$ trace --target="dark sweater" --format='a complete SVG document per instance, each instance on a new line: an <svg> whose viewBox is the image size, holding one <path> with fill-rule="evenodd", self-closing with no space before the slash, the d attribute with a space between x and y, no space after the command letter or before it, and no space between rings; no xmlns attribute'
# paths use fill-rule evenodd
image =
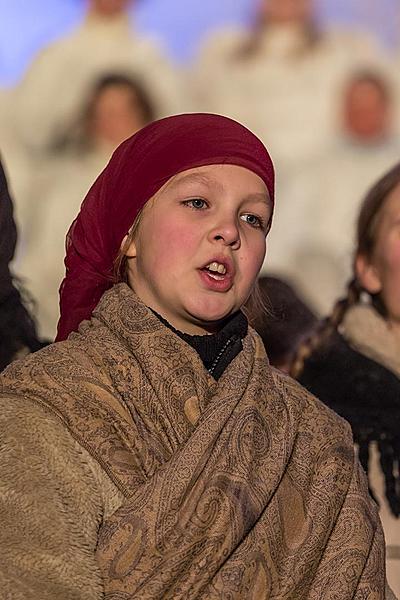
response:
<svg viewBox="0 0 400 600"><path fill-rule="evenodd" d="M393 475L394 462L400 460L400 379L392 372L380 364L356 351L338 333L331 337L330 342L320 348L306 360L303 371L298 379L302 385L350 423L354 437L360 449L360 461L368 473L368 448L371 441L377 441L381 459L381 466L385 476L387 497L392 511L396 516L400 516L400 481L395 479Z"/></svg>
<svg viewBox="0 0 400 600"><path fill-rule="evenodd" d="M220 378L226 368L230 363L241 351L243 347L242 341L247 334L248 326L248 320L240 310L226 320L222 329L215 334L207 335L191 335L177 330L167 321L157 313L153 311L159 319L182 339L197 351L205 367L216 380Z"/></svg>

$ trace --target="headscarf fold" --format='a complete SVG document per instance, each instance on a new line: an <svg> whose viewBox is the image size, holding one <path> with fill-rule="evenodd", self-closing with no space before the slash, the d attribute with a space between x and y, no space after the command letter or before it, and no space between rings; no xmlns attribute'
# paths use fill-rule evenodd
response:
<svg viewBox="0 0 400 600"><path fill-rule="evenodd" d="M265 183L272 201L274 197L274 170L270 156L261 141L244 126L229 118L212 114L198 113L172 116L152 123L121 144L114 153L109 163L90 189L67 235L66 274L60 289L60 320L58 326L57 340L65 339L84 319L88 319L103 294L113 283L113 266L123 240L143 206L172 176L189 169L211 164L231 164L245 167L258 175Z"/></svg>

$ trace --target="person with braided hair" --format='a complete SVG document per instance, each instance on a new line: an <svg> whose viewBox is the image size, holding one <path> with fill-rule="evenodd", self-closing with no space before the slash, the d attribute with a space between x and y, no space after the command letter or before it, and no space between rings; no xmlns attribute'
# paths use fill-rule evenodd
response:
<svg viewBox="0 0 400 600"><path fill-rule="evenodd" d="M400 162L383 176L370 190L366 196L360 210L357 227L357 242L354 257L354 276L348 285L347 296L336 303L331 315L319 323L308 338L299 346L292 364L291 373L305 387L351 424L361 463L368 474L370 490L379 505L387 546L387 572L388 580L395 593L400 594L400 325Z"/></svg>

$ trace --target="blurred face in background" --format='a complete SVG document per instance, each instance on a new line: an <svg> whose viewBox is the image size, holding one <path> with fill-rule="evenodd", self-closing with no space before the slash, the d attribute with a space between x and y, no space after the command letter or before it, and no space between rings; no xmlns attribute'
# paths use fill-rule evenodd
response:
<svg viewBox="0 0 400 600"><path fill-rule="evenodd" d="M133 89L126 85L114 85L106 88L101 91L94 102L89 121L89 135L97 144L110 146L114 149L121 143L140 129L146 124L146 120L140 107L137 98Z"/></svg>
<svg viewBox="0 0 400 600"><path fill-rule="evenodd" d="M346 133L359 141L368 143L384 137L387 133L390 126L390 104L387 92L383 87L376 82L365 80L359 80L350 84L345 94L343 119Z"/></svg>
<svg viewBox="0 0 400 600"><path fill-rule="evenodd" d="M132 3L131 0L90 0L89 7L90 12L100 16L109 17L115 16L124 13L128 10L130 4Z"/></svg>
<svg viewBox="0 0 400 600"><path fill-rule="evenodd" d="M284 24L300 24L309 23L312 18L313 10L313 4L312 0L261 0L260 11L261 20L267 23Z"/></svg>

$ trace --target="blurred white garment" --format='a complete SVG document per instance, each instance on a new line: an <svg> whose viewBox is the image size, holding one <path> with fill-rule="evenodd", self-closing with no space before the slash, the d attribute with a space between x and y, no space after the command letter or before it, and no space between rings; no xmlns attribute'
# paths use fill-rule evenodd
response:
<svg viewBox="0 0 400 600"><path fill-rule="evenodd" d="M48 161L47 168L34 181L34 196L30 196L31 206L29 220L23 231L30 227L18 251L14 269L17 275L21 277L26 288L30 292L37 304L35 315L38 323L39 336L48 339L54 339L59 315L59 301L58 290L65 273L64 263L66 234L72 222L79 212L80 206L88 190L109 160L110 153L99 150L83 153L67 157L62 157Z"/></svg>
<svg viewBox="0 0 400 600"><path fill-rule="evenodd" d="M341 85L349 73L362 66L379 63L384 59L381 51L371 38L363 34L336 32L317 33L314 41L308 42L302 30L295 26L281 26L271 25L262 35L256 50L252 51L250 33L243 31L226 31L214 35L205 46L199 61L193 82L194 93L197 99L197 108L231 116L246 125L262 139L270 151L278 167L290 167L297 164L299 160L310 160L317 156L329 143L336 126L336 115Z"/></svg>
<svg viewBox="0 0 400 600"><path fill-rule="evenodd" d="M346 285L352 275L352 264L356 235L356 222L362 201L369 188L390 168L400 160L400 138L391 137L380 143L361 145L347 139L342 139L328 152L318 160L312 162L309 167L278 177L276 211L271 232L268 238L268 249L262 272L285 276L294 283L304 297L320 315L329 314L336 300L345 292Z"/></svg>
<svg viewBox="0 0 400 600"><path fill-rule="evenodd" d="M45 151L59 135L63 135L70 124L74 122L85 98L97 79L105 74L120 73L136 78L145 88L149 95L158 117L182 111L184 105L180 78L160 49L151 41L135 35L132 31L127 16L107 20L92 16L86 18L82 25L68 36L54 43L41 51L28 69L24 78L14 91L13 116L17 133L22 143L31 151Z"/></svg>
<svg viewBox="0 0 400 600"><path fill-rule="evenodd" d="M29 156L28 152L19 144L17 138L11 117L13 95L9 89L4 89L0 91L0 152L2 159L2 163L7 174L8 183L10 191L14 204L14 217L16 221L18 232L18 243L19 247L23 242L21 233L25 228L24 218L29 219L30 204L28 200L29 196L33 173L37 172L38 166L38 161L36 156ZM28 206L23 205L27 202Z"/></svg>

